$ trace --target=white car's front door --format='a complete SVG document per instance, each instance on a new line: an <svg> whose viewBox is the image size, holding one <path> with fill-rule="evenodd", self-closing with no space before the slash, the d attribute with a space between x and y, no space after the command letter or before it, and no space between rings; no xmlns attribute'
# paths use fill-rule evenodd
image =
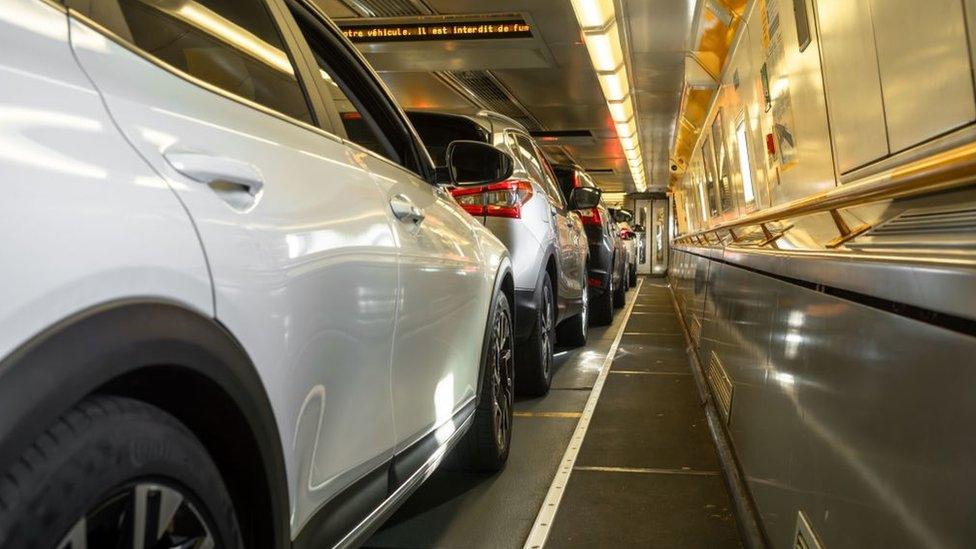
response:
<svg viewBox="0 0 976 549"><path fill-rule="evenodd" d="M140 56L75 20L71 26L73 44L81 63L103 95L110 112L130 142L170 184L194 219L212 270L216 316L240 342L254 362L268 390L282 439L292 500L292 531L296 533L312 514L335 494L391 459L394 442L390 389L390 367L397 298L397 235L390 226L388 201L355 151L340 140L300 121L311 121L310 110L270 13L262 0L239 0L209 5L234 5L225 14L189 1L196 11L171 8L181 3L128 1L114 5L116 14L99 21L142 51ZM383 475L375 497L386 497L385 469Z"/></svg>
<svg viewBox="0 0 976 549"><path fill-rule="evenodd" d="M473 401L479 383L477 378L495 271L489 265L499 265L482 257L480 237L494 239L462 209L447 192L437 189L409 168L423 152L419 143L411 137L406 121L375 77L336 61L346 56L334 30L310 13L294 13L320 75L316 85L323 97L334 107L344 135L363 147L360 157L374 177L383 194L386 213L397 242L399 287L397 299L397 324L392 359L392 398L397 452L404 455L394 463L394 482L400 482L451 434L454 414ZM426 443L414 445L433 433Z"/></svg>

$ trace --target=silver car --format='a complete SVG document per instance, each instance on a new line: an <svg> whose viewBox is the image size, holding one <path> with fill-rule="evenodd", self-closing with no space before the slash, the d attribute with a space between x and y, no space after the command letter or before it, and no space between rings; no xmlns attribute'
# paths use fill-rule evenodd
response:
<svg viewBox="0 0 976 549"><path fill-rule="evenodd" d="M459 139L493 144L515 158L514 172L509 180L497 184L454 189L452 193L465 210L483 222L508 248L512 257L515 289L516 345L516 386L520 393L533 396L545 394L550 386L555 342L573 347L586 343L588 307L586 266L588 253L587 237L582 222L573 210L592 208L599 203L600 191L594 188L580 188L564 199L555 175L543 154L523 126L511 119L493 112L483 111L473 116L425 112L407 113L438 166L445 165L448 144Z"/></svg>

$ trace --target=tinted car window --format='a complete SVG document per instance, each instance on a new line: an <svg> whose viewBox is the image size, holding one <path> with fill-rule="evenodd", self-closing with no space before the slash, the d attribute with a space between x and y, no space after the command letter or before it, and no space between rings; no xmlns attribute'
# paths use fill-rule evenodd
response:
<svg viewBox="0 0 976 549"><path fill-rule="evenodd" d="M415 139L407 121L402 117L394 102L378 82L375 76L361 61L353 49L333 27L324 23L317 15L299 2L288 2L288 6L293 14L317 64L316 72L321 79L315 83L316 87L336 111L343 130L349 140L419 174L427 168L426 155L419 155L420 145Z"/></svg>
<svg viewBox="0 0 976 549"><path fill-rule="evenodd" d="M410 112L407 115L427 149L436 166L446 166L446 150L451 141L462 140L468 140L488 143L490 136L487 130L476 122L466 117L434 113Z"/></svg>
<svg viewBox="0 0 976 549"><path fill-rule="evenodd" d="M524 167L531 177L540 183L544 185L541 166L535 156L530 140L526 137L520 134L512 134L514 138L517 149L517 153Z"/></svg>
<svg viewBox="0 0 976 549"><path fill-rule="evenodd" d="M547 192L558 205L565 206L567 202L563 197L562 192L560 191L556 177L548 161L540 149L532 143L537 161L542 168L544 176L543 183L547 190Z"/></svg>
<svg viewBox="0 0 976 549"><path fill-rule="evenodd" d="M350 99L350 97L332 74L332 70L326 63L316 42L309 40L316 62L319 68L319 75L325 81L329 96L323 99L331 99L338 113L347 137L351 141L394 161L399 163L399 157L390 147L374 119L363 109L358 108Z"/></svg>
<svg viewBox="0 0 976 549"><path fill-rule="evenodd" d="M305 122L312 122L308 104L295 75L295 70L272 18L262 0L68 0L67 4L85 14L147 53L184 72L229 92Z"/></svg>
<svg viewBox="0 0 976 549"><path fill-rule="evenodd" d="M574 169L562 166L558 167L553 167L562 192L565 199L568 200L574 186Z"/></svg>

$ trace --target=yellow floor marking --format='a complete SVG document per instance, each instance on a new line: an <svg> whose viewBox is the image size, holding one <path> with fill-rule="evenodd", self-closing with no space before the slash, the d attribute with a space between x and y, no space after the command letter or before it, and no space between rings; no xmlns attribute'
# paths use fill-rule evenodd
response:
<svg viewBox="0 0 976 549"><path fill-rule="evenodd" d="M608 372L611 374L638 375L691 375L691 372L673 372L651 371L644 371L622 370L612 370L612 369Z"/></svg>
<svg viewBox="0 0 976 549"><path fill-rule="evenodd" d="M654 468L616 467L585 466L575 466L573 469L583 471L591 471L621 473L654 474L679 475L712 476L720 475L720 471L694 470L688 468L676 469Z"/></svg>
<svg viewBox="0 0 976 549"><path fill-rule="evenodd" d="M512 414L516 417L534 417L557 418L566 418L573 419L581 417L582 413L580 412L515 412Z"/></svg>

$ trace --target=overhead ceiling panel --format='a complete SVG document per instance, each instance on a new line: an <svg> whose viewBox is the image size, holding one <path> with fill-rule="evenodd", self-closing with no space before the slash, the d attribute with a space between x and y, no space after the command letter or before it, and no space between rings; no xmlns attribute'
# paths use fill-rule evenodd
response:
<svg viewBox="0 0 976 549"><path fill-rule="evenodd" d="M531 22L533 38L486 41L482 44L461 41L406 45L393 43L359 45L405 108L473 112L485 105L446 81L444 74L457 75L461 71L481 71L493 78L510 94L514 104L525 110L541 130L588 130L593 136L592 143L542 144L554 161L575 161L587 169L613 171L596 174L595 181L608 190L633 190L633 182L611 118L569 0L340 0L315 0L334 18L362 17L367 9L378 15L520 13ZM694 0L618 0L618 22L629 61L648 185L654 187L666 187L670 165L669 151L679 106Z"/></svg>

